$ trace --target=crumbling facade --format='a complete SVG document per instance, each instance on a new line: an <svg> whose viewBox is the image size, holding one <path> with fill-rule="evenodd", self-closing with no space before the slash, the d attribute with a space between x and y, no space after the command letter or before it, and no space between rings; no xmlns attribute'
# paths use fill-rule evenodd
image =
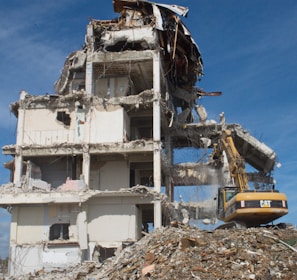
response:
<svg viewBox="0 0 297 280"><path fill-rule="evenodd" d="M217 92L207 93L194 86L203 74L203 65L198 47L179 17L187 15L187 9L179 6L152 3L145 1L113 0L114 10L120 14L118 19L105 21L92 19L87 27L84 47L68 56L60 77L55 84L56 93L37 96L21 91L20 100L10 105L18 120L16 144L3 147L3 154L14 156L14 160L4 165L11 170L11 183L1 186L0 205L12 212L10 243L10 275L19 275L44 268L48 270L79 263L85 260L102 261L118 250L141 238L144 232L168 224L171 220L166 205L174 199L174 186L211 184L215 170L209 169L210 163L202 162L174 164L174 150L186 147L197 149L210 149L217 138L223 126L228 126L234 133L240 152L245 159L258 170L257 180L271 180L266 176L259 176L270 172L275 162L275 152L252 137L238 125L225 123L223 119L218 123L208 121L205 109L196 102L200 96L221 94ZM208 204L189 206L189 212L199 218L207 216ZM167 201L160 187L165 189Z"/></svg>

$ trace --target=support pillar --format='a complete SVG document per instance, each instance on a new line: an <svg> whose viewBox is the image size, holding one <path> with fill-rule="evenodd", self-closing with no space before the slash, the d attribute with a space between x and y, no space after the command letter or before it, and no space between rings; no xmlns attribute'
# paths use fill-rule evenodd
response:
<svg viewBox="0 0 297 280"><path fill-rule="evenodd" d="M171 136L167 136L166 139L165 143L166 155L168 162L168 173L166 177L166 194L171 202L174 201L174 186L172 180L172 170L171 172L173 165L173 152L172 147Z"/></svg>
<svg viewBox="0 0 297 280"><path fill-rule="evenodd" d="M154 164L154 188L156 192L161 192L161 135L160 102L160 55L159 51L155 51L153 58L153 88L154 92L153 113L153 129L154 151L154 158L153 156Z"/></svg>
<svg viewBox="0 0 297 280"><path fill-rule="evenodd" d="M84 145L83 150L83 157L82 172L84 179L84 183L85 181L86 188L89 188L90 178L90 160L89 147L88 145Z"/></svg>
<svg viewBox="0 0 297 280"><path fill-rule="evenodd" d="M154 203L154 229L157 229L162 227L162 217L161 202L160 200L156 200Z"/></svg>
<svg viewBox="0 0 297 280"><path fill-rule="evenodd" d="M86 93L89 94L93 94L93 63L91 62L87 62L86 65L86 76L85 81Z"/></svg>
<svg viewBox="0 0 297 280"><path fill-rule="evenodd" d="M153 157L154 165L154 190L157 192L161 192L161 124L160 101L160 97L161 99L160 92L160 55L159 51L155 51L153 58L153 88L154 92L153 113L153 129L154 151ZM154 203L154 228L156 229L162 227L162 218L161 201L157 200Z"/></svg>
<svg viewBox="0 0 297 280"><path fill-rule="evenodd" d="M23 101L28 93L25 91L21 91L20 96L20 107L18 110L17 134L16 145L16 152L14 160L14 176L13 183L16 184L20 182L21 180L23 165L22 147L23 145L24 128L25 118L25 111L23 108Z"/></svg>

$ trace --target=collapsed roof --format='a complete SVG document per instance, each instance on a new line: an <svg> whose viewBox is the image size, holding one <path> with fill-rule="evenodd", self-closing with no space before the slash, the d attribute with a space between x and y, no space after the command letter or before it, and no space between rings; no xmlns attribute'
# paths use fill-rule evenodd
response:
<svg viewBox="0 0 297 280"><path fill-rule="evenodd" d="M115 53L128 51L163 50L163 70L167 80L168 86L172 95L184 96L181 100L176 99L176 105L183 103L192 103L200 94L198 89L194 87L195 83L203 74L203 63L199 49L187 28L178 15L186 16L188 9L184 7L173 5L158 4L146 1L127 1L113 0L114 10L121 14L117 19L109 20L99 20L91 19L88 29L83 49L71 53L66 59L63 70L60 77L55 84L56 93L61 94L68 94L74 89L81 89L80 85L74 88L73 84L78 84L79 80L83 80L85 76L87 57L87 53L93 53L93 57L100 52L106 53ZM137 79L144 76L149 66L145 63L139 63L135 65L127 63L119 65L109 64L106 58L106 65L101 69L96 69L102 77L118 74L128 74L133 83L137 88Z"/></svg>

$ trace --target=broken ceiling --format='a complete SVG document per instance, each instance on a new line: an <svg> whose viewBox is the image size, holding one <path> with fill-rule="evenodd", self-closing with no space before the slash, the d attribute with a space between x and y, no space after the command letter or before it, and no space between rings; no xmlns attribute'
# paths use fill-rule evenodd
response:
<svg viewBox="0 0 297 280"><path fill-rule="evenodd" d="M190 103L200 95L194 87L195 83L203 74L203 65L201 55L197 45L186 27L179 16L187 16L188 9L184 7L173 5L159 4L146 1L125 1L113 0L114 10L120 14L119 18L112 20L99 20L91 19L87 33L85 45L82 50L71 53L66 60L60 77L55 84L55 89L58 94L69 94L73 89L78 90L84 86L82 81L85 76L87 59L92 53L94 57L101 53L121 53L123 54L128 51L142 52L142 57L145 50L156 50L161 48L163 51L163 70L171 91L177 96L181 90L183 95L189 95L183 101L175 100L176 105L180 106L183 102ZM148 72L147 66L142 63L136 65L128 62L121 68L121 74L128 75L133 84L137 86L138 79ZM100 73L100 77L106 77L110 75L109 69L113 69L111 73L115 73L114 65L109 64L103 57L104 71Z"/></svg>

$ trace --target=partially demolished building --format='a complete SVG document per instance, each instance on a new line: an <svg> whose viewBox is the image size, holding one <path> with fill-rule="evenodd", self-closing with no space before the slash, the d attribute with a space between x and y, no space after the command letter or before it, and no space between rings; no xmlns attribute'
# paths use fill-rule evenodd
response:
<svg viewBox="0 0 297 280"><path fill-rule="evenodd" d="M219 123L208 121L205 109L197 103L198 98L205 95L217 95L221 93L207 93L194 86L203 74L203 64L198 47L180 18L188 13L187 8L135 0L113 0L114 10L121 15L115 20L91 20L88 25L83 49L71 53L66 60L61 76L55 84L56 93L37 96L22 91L19 100L10 106L18 120L16 144L2 147L3 154L14 156L13 161L5 163L5 167L11 170L11 182L1 187L0 205L10 211L12 216L10 239L10 275L19 275L44 268L48 270L79 263L85 260L101 261L114 254L115 250L120 249L141 238L144 232L167 224L171 221L166 206L174 197L174 186L207 185L212 183L213 174L209 168L209 164L197 162L180 164L174 164L174 150L186 147L209 149L216 140L224 125L234 132L235 142L242 157L259 171L257 178L261 180L270 178L258 176L270 172L275 163L275 152L251 136L236 124L225 124L223 117ZM197 219L206 216L208 205L204 207L192 206ZM164 187L166 195L160 191Z"/></svg>

